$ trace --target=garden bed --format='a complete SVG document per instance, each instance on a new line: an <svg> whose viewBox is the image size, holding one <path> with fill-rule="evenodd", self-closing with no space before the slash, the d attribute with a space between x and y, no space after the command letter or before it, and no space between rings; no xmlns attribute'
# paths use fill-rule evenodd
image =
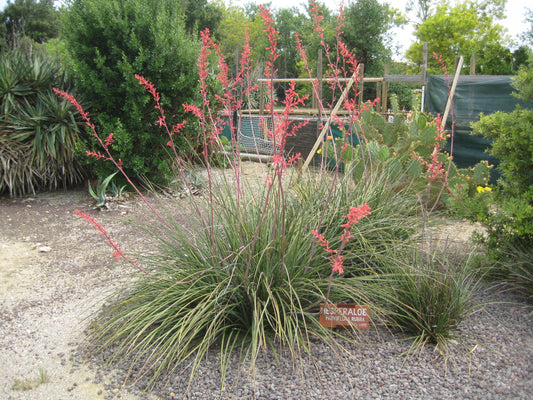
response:
<svg viewBox="0 0 533 400"><path fill-rule="evenodd" d="M455 398L524 399L533 397L533 317L530 309L515 300L511 293L487 292L480 295L479 301L488 303L482 311L468 317L460 329L468 348L455 347L447 364L431 347L425 347L419 353L406 357L402 355L410 347L411 341L400 333L377 327L361 333L359 345L347 345L352 356L334 354L320 342L311 342L313 360L303 354L301 367L296 369L285 349L280 349L280 365L270 352L260 355L254 375L234 357L230 359L226 389L219 391L220 361L216 349L209 353L187 394L187 370L177 370L169 379L159 381L146 393L140 393L145 382L125 383L123 369L110 370L101 363L106 354L92 360L86 359L80 349L93 313L97 312L108 295L125 281L132 268L117 262L103 238L90 226L74 214L75 209L92 213L127 254L150 246L150 239L125 222L136 220L149 222L146 207L135 197L116 203L107 211L95 211L91 197L84 189L65 192L48 193L16 200L2 199L0 203L0 346L0 399L132 399L179 398L202 399L228 398L245 399L330 399L421 398L442 399ZM471 249L468 239L473 227L467 222L447 221L445 229L438 230L441 242L463 255ZM260 178L263 172L259 165L246 163L245 177ZM169 196L162 201L171 205L184 200Z"/></svg>

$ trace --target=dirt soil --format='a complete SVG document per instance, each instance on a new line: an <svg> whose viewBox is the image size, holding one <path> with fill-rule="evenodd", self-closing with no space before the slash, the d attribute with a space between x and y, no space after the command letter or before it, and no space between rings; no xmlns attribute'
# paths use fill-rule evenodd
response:
<svg viewBox="0 0 533 400"><path fill-rule="evenodd" d="M92 314L97 311L108 294L119 286L122 278L130 271L113 257L111 249L97 231L74 213L75 209L89 213L98 220L124 249L138 249L146 239L138 236L138 230L124 222L139 216L143 219L147 210L139 200L133 199L118 203L109 211L95 210L92 199L85 188L64 192L48 193L16 200L4 199L0 201L0 399L108 399L110 394L118 395L121 390L115 387L109 394L109 378L100 376L92 366L83 362L77 352ZM134 394L120 393L122 399L137 399Z"/></svg>
<svg viewBox="0 0 533 400"><path fill-rule="evenodd" d="M95 366L88 363L78 353L92 314L98 311L107 295L115 290L132 270L115 259L105 239L89 224L75 214L74 210L88 212L98 220L125 252L133 252L146 248L150 239L139 235L139 230L124 222L148 218L149 212L144 204L136 196L113 204L112 210L102 211L97 209L85 188L63 192L47 193L21 199L0 199L0 399L33 399L50 400L67 399L90 400L114 398L129 399L154 399L158 397L131 393L114 381L113 373L102 374ZM466 244L473 227L466 225L460 229L451 224L447 230L456 241ZM181 201L174 198L172 204Z"/></svg>
<svg viewBox="0 0 533 400"><path fill-rule="evenodd" d="M86 187L73 190L44 193L19 199L0 198L0 400L48 399L52 400L65 399L91 400L112 398L131 399L149 399L156 398L145 393L140 395L129 392L115 381L113 372L103 375L94 365L89 365L78 352L86 336L84 332L90 323L92 315L98 311L106 298L120 287L134 269L116 260L112 255L113 251L105 239L95 228L75 214L75 210L88 213L104 227L115 242L128 254L146 250L150 245L150 238L132 225L133 221L149 222L155 217L138 196L131 196L110 202L110 210L96 209ZM247 162L244 168L244 176L264 179L266 172L264 165ZM150 199L170 207L180 207L181 198L172 196L161 199Z"/></svg>

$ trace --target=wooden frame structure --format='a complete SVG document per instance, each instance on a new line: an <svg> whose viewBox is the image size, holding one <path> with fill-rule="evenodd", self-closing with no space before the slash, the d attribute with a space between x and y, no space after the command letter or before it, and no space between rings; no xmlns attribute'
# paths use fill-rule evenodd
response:
<svg viewBox="0 0 533 400"><path fill-rule="evenodd" d="M377 111L383 114L387 114L388 110L388 84L397 82L410 83L417 83L421 85L422 91L422 112L424 106L428 82L428 45L426 41L423 45L423 58L421 68L421 74L417 75L411 75L389 74L389 66L385 65L384 77L364 77L364 64L359 64L358 69L360 78L358 83L359 85L359 92L358 101L360 105L363 100L363 91L365 83L376 83L376 98L380 98L381 101L377 104ZM279 83L287 83L291 82L302 83L310 83L317 82L318 86L318 98L322 95L322 84L333 81L346 82L353 78L322 78L322 52L319 50L317 62L317 74L316 78L285 78L257 79L260 86L260 100L259 109L248 111L254 114L265 115L264 92L266 82ZM319 116L326 116L330 114L332 110L324 109L319 111L317 96L313 90L311 108L301 108L297 111L299 115ZM470 74L459 76L459 82L473 82L485 80L485 76L475 75L475 57L473 56L470 61ZM457 56L454 70L457 71L457 65L460 58ZM337 110L339 115L345 113L341 110Z"/></svg>
<svg viewBox="0 0 533 400"><path fill-rule="evenodd" d="M258 83L260 84L260 102L258 110L252 110L252 112L256 112L262 115L265 113L264 94L265 84L269 82L276 83L287 83L291 82L300 83L311 83L316 82L318 86L318 96L321 96L322 90L322 84L335 81L340 82L348 82L354 79L352 78L323 78L318 76L315 78L284 78L258 79ZM384 109L386 110L387 86L383 77L363 77L364 71L364 65L360 63L358 70L361 76L363 76L359 81L359 89L358 102L361 103L363 99L363 93L364 83L377 83L376 96L384 100L378 104L379 110ZM313 91L311 108L303 108L299 109L299 114L316 115L321 114L321 110L317 107L318 102L316 93ZM328 115L328 109L323 109L322 113Z"/></svg>
<svg viewBox="0 0 533 400"><path fill-rule="evenodd" d="M427 69L428 63L428 45L424 42L423 53L423 61L420 75L403 75L389 74L389 67L385 66L384 77L364 77L364 64L359 64L357 71L349 78L322 78L321 51L319 53L316 78L286 78L258 79L260 96L259 110L247 110L248 113L263 115L267 114L264 101L266 83L307 83L316 85L319 90L313 92L310 108L299 108L297 114L304 118L309 117L317 121L326 121L322 124L316 122L316 132L306 139L304 145L307 156L302 166L300 159L300 167L303 172L309 167L318 147L323 141L324 136L331 122L332 114L342 116L349 112L340 109L352 85L357 82L358 86L358 96L357 100L360 105L363 101L363 91L365 83L376 83L376 98L381 98L375 110L385 115L389 114L388 103L388 84L393 82L416 83L420 85L422 89L421 111L424 111L425 99L427 95L428 79ZM443 125L445 123L451 100L454 95L455 87L458 82L477 82L487 80L487 75L475 75L475 58L470 59L470 75L461 75L463 57L457 57L452 88L448 96L448 102L444 111ZM346 82L343 92L333 109L318 108L319 100L322 96L322 84L334 81L339 82ZM491 78L497 78L502 76L491 76Z"/></svg>

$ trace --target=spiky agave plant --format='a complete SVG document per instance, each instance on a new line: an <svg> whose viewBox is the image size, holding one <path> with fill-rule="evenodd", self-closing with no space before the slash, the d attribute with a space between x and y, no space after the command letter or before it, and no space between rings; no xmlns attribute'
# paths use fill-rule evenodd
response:
<svg viewBox="0 0 533 400"><path fill-rule="evenodd" d="M74 149L79 137L79 127L76 118L76 110L68 103L57 98L52 91L53 85L62 81L60 68L45 54L26 54L23 50L19 49L3 55L0 65L0 104L2 112L2 139L0 143L2 151L2 164L3 186L0 190L6 190L12 195L20 195L42 189L48 190L77 184L82 180L84 173L74 156Z"/></svg>

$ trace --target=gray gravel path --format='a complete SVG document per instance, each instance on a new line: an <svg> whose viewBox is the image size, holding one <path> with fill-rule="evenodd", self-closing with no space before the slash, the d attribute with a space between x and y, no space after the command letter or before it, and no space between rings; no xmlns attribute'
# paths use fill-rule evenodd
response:
<svg viewBox="0 0 533 400"><path fill-rule="evenodd" d="M220 360L216 351L211 352L200 368L191 386L187 392L189 369L181 370L166 380L159 382L147 392L167 399L260 399L264 400L285 399L291 400L304 399L479 399L533 399L533 315L531 309L519 303L509 294L486 294L478 300L493 302L484 306L483 310L469 317L460 328L466 347L456 342L447 364L431 345L414 354L404 356L412 341L398 333L392 333L383 328L364 332L359 345L346 345L352 356L335 354L323 344L312 343L312 358L302 354L299 364L294 364L286 350L278 349L281 355L279 365L271 351L261 355L253 373L235 357L231 361L224 390L220 390ZM114 370L111 374L116 382L123 381L123 373ZM138 382L135 391L142 387L142 382Z"/></svg>

